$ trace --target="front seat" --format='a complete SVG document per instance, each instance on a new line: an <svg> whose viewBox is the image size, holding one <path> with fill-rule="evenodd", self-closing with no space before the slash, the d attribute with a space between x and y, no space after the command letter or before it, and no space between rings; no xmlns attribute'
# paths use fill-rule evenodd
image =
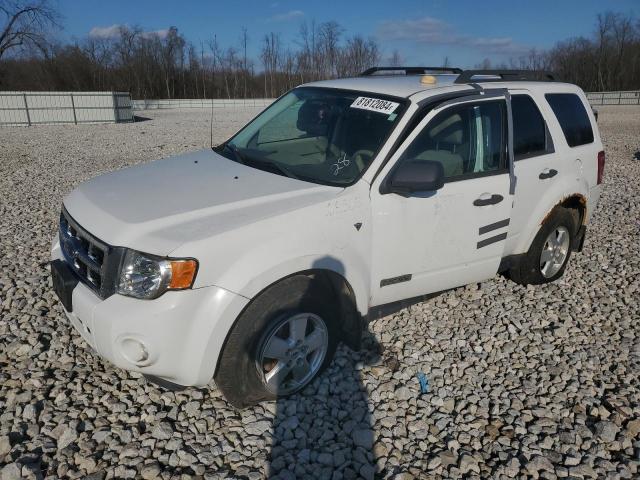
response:
<svg viewBox="0 0 640 480"><path fill-rule="evenodd" d="M418 159L435 161L440 162L443 166L445 177L461 176L464 172L464 164L463 157L458 152L462 144L463 136L462 128L457 128L443 138L439 138L434 142L435 139L431 139L430 144L436 144L439 149L429 149L424 151L417 156ZM435 129L430 132L430 136L436 136L441 130Z"/></svg>

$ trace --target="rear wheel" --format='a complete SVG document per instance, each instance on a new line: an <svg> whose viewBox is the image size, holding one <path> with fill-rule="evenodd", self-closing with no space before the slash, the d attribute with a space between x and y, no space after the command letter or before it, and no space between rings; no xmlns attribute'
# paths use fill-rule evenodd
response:
<svg viewBox="0 0 640 480"><path fill-rule="evenodd" d="M540 284L552 282L562 276L569 260L576 230L574 217L566 208L556 207L551 213L537 234L528 252L521 257L517 265L511 268L509 272L509 277L516 282L524 285L529 284Z"/></svg>
<svg viewBox="0 0 640 480"><path fill-rule="evenodd" d="M256 297L239 317L228 336L219 360L218 369L214 378L217 385L230 403L239 408L245 407L261 401L289 395L302 390L331 362L338 342L337 314L331 301L332 293L331 287L320 279L297 274L273 285Z"/></svg>
<svg viewBox="0 0 640 480"><path fill-rule="evenodd" d="M553 278L563 267L569 255L570 249L570 241L571 235L566 226L560 225L551 231L544 243L540 258L540 272L545 279Z"/></svg>

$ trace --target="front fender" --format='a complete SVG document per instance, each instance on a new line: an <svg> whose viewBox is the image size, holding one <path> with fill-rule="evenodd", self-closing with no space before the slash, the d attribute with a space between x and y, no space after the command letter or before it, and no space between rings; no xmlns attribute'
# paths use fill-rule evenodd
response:
<svg viewBox="0 0 640 480"><path fill-rule="evenodd" d="M251 299L267 287L283 278L306 270L323 269L337 273L348 282L355 296L357 308L363 316L368 311L370 293L371 224L366 186L355 186L330 201L291 211L286 214L246 223L243 227L224 232L209 238L197 239L180 247L171 255L197 258L201 264L195 282L195 287L214 285Z"/></svg>
<svg viewBox="0 0 640 480"><path fill-rule="evenodd" d="M363 315L367 313L369 302L369 285L367 281L369 277L368 268L361 260L333 255L324 255L316 254L293 258L270 266L257 275L250 278L240 278L229 271L221 280L221 284L232 285L235 292L249 299L255 298L261 291L280 280L291 275L308 270L328 270L336 273L345 279L350 286L354 294L358 311ZM245 267L240 263L233 270L243 271ZM250 259L243 263L251 263Z"/></svg>

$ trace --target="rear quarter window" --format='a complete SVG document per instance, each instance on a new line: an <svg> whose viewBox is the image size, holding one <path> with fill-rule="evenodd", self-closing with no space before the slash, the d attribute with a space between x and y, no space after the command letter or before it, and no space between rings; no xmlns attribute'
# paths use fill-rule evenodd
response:
<svg viewBox="0 0 640 480"><path fill-rule="evenodd" d="M551 107L559 122L567 142L570 147L574 147L594 142L594 137L591 123L584 105L581 99L576 94L555 93L544 95L547 101Z"/></svg>
<svg viewBox="0 0 640 480"><path fill-rule="evenodd" d="M517 94L511 97L511 101L513 121L513 130L514 154L516 160L543 154L549 153L554 149L548 147L546 125L544 120L534 101L529 95Z"/></svg>

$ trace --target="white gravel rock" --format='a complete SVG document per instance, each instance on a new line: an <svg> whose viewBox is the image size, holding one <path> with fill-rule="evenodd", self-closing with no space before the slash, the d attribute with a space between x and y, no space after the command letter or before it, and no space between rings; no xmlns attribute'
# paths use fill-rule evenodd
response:
<svg viewBox="0 0 640 480"><path fill-rule="evenodd" d="M11 463L4 466L0 472L0 480L20 480L22 477L21 473L21 469L19 465L15 463Z"/></svg>

